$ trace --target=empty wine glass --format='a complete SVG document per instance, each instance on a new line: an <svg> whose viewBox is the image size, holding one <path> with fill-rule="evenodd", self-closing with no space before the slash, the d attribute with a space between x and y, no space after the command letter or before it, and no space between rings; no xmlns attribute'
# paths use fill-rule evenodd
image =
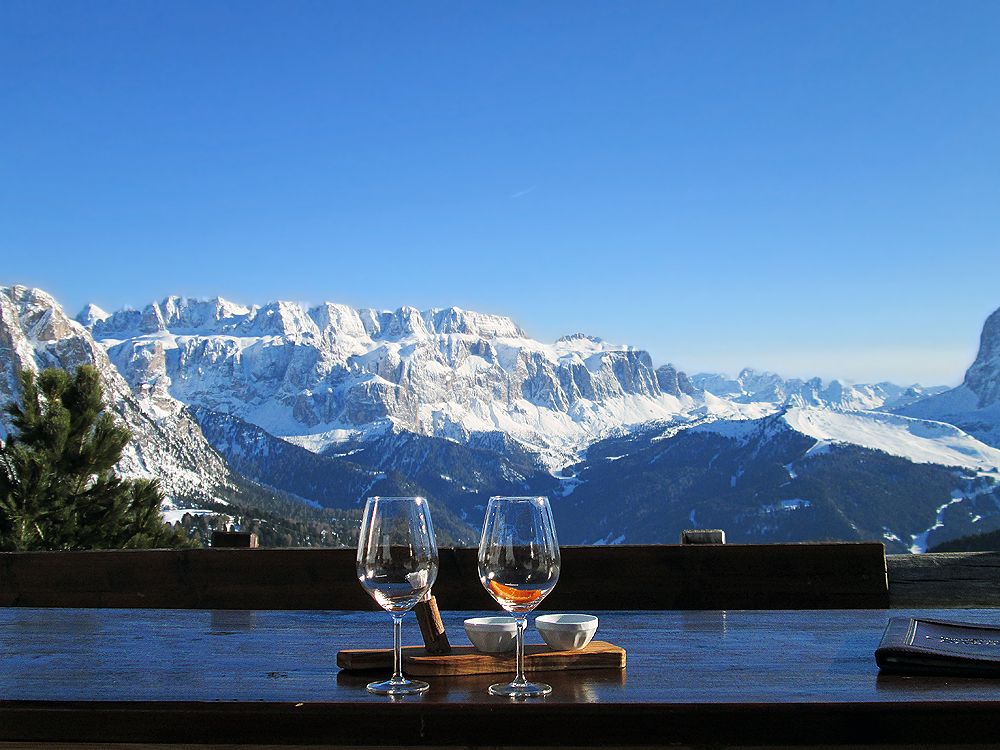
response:
<svg viewBox="0 0 1000 750"><path fill-rule="evenodd" d="M392 615L394 627L394 671L390 680L370 683L366 688L372 693L396 696L424 692L429 686L426 682L405 679L402 673L401 628L403 616L428 592L435 581L438 569L438 552L427 499L420 497L370 497L366 503L358 546L357 572L360 583L379 605Z"/></svg>
<svg viewBox="0 0 1000 750"><path fill-rule="evenodd" d="M560 554L552 513L547 499L543 497L492 497L488 503L479 551L479 572L481 583L503 609L514 615L517 625L516 678L509 684L500 683L489 686L490 694L519 698L547 695L553 689L548 684L527 682L524 672L524 633L527 623L527 613L534 609L555 586L560 572Z"/></svg>

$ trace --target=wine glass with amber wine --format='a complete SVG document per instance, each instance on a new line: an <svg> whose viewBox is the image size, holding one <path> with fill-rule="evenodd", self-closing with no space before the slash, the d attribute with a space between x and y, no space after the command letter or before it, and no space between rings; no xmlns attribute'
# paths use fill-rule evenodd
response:
<svg viewBox="0 0 1000 750"><path fill-rule="evenodd" d="M513 615L517 624L516 676L513 682L490 685L489 692L494 695L521 698L547 695L553 689L548 684L527 682L524 672L524 633L527 623L527 614L535 608L556 585L560 569L560 555L551 508L545 497L492 497L488 503L478 556L478 566L481 583L502 608Z"/></svg>
<svg viewBox="0 0 1000 750"><path fill-rule="evenodd" d="M397 696L424 692L429 686L426 682L406 679L402 673L401 634L402 619L432 587L438 571L438 552L427 499L420 497L370 497L366 503L358 546L357 573L360 583L379 605L392 615L394 627L394 668L391 680L369 683L366 689L375 694Z"/></svg>

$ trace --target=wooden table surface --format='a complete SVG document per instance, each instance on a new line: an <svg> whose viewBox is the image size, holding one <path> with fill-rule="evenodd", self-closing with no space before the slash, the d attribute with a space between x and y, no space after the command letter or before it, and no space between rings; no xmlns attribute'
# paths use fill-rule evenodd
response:
<svg viewBox="0 0 1000 750"><path fill-rule="evenodd" d="M396 701L368 694L363 687L373 676L337 672L334 656L340 648L389 646L392 622L385 613L344 612L63 609L0 609L0 741L187 742L378 744L792 744L806 742L832 744L1000 742L1000 680L879 676L873 654L889 616L923 615L977 622L1000 622L1000 610L900 610L601 612L598 637L626 648L628 668L539 674L555 688L548 698L519 703L487 695L491 675L434 678L429 693ZM467 643L461 619L483 613L444 612L452 643ZM420 642L415 620L409 614L404 625L404 643Z"/></svg>

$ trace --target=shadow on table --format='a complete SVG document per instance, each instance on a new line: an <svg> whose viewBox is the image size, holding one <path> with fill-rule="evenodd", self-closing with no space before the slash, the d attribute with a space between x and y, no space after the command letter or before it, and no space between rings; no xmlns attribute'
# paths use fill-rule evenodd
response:
<svg viewBox="0 0 1000 750"><path fill-rule="evenodd" d="M553 687L552 695L540 700L555 702L589 703L614 699L614 693L624 688L626 684L626 669L593 669L589 670L572 670L529 672L528 679L548 683ZM429 676L420 678L432 685L426 694L415 698L419 700L458 702L478 701L503 702L510 700L488 695L489 685L499 682L507 682L513 678L513 673L452 676ZM337 687L355 688L363 692L367 683L388 677L382 670L355 672L341 670L337 675Z"/></svg>

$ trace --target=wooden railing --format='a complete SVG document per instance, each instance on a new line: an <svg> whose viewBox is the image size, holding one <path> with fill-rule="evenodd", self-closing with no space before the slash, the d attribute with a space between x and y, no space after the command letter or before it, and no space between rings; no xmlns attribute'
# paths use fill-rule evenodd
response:
<svg viewBox="0 0 1000 750"><path fill-rule="evenodd" d="M564 547L561 580L542 608L551 610L700 609L769 609L1000 606L1000 553L957 553L885 556L879 543L821 543L817 544ZM198 549L190 550L0 553L0 606L201 608L206 609L375 609L355 578L355 551L348 549ZM442 549L435 593L442 608L453 610L492 610L496 606L479 584L475 549Z"/></svg>
<svg viewBox="0 0 1000 750"><path fill-rule="evenodd" d="M1000 552L965 552L961 553L935 553L915 555L887 555L887 560L890 606L898 608L907 607L1000 607Z"/></svg>
<svg viewBox="0 0 1000 750"><path fill-rule="evenodd" d="M883 607L889 604L882 544L805 544L787 545L628 546L564 548L560 583L544 604L549 609L691 609ZM51 553L7 553L0 555L0 606L147 607L229 609L374 609L374 603L356 582L354 549L199 549L176 551L114 551ZM480 610L496 608L479 583L475 549L442 549L435 593L441 607L454 610Z"/></svg>

